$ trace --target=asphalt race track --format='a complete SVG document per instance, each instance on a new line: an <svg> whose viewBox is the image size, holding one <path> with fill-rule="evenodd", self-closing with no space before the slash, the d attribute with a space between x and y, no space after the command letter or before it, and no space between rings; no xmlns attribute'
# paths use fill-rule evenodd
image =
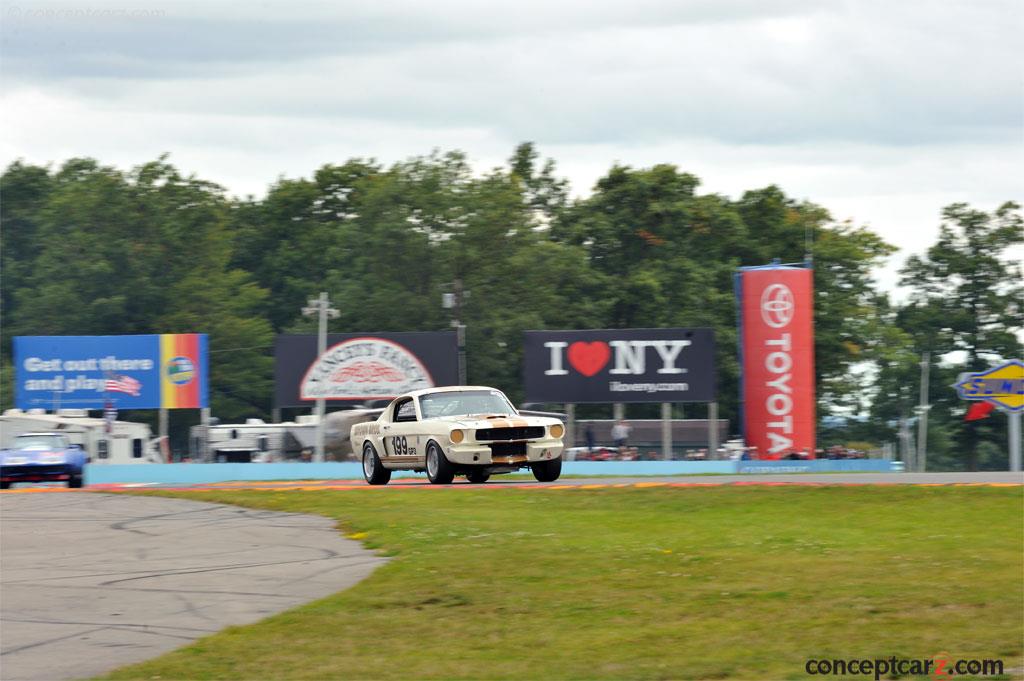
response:
<svg viewBox="0 0 1024 681"><path fill-rule="evenodd" d="M56 492L44 494L0 493L0 678L6 680L87 678L132 662L143 661L231 625L255 622L267 616L342 590L369 575L384 560L342 536L329 518L253 510L181 500L137 497L19 486Z"/></svg>

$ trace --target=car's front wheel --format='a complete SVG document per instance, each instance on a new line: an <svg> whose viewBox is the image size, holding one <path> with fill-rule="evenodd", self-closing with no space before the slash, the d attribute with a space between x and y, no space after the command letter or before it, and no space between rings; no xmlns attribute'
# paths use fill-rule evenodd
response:
<svg viewBox="0 0 1024 681"><path fill-rule="evenodd" d="M430 442L427 447L426 454L426 470L429 481L433 484L449 484L453 481L455 473L454 468L436 443Z"/></svg>
<svg viewBox="0 0 1024 681"><path fill-rule="evenodd" d="M531 466L534 476L539 482L552 482L558 479L560 475L562 466L562 460L561 457L536 463Z"/></svg>
<svg viewBox="0 0 1024 681"><path fill-rule="evenodd" d="M469 483L476 484L482 484L487 482L491 474L484 470L475 470L467 473L466 476Z"/></svg>
<svg viewBox="0 0 1024 681"><path fill-rule="evenodd" d="M83 474L79 473L77 474L73 473L69 475L67 486L70 488L82 488L84 485Z"/></svg>
<svg viewBox="0 0 1024 681"><path fill-rule="evenodd" d="M364 444L362 456L362 462L364 477L369 485L385 485L390 481L391 475L391 471L383 466L378 455L370 442Z"/></svg>

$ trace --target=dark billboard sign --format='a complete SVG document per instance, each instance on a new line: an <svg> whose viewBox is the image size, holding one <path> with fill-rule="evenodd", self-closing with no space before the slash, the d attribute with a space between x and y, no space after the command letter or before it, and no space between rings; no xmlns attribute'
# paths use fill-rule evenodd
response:
<svg viewBox="0 0 1024 681"><path fill-rule="evenodd" d="M561 403L710 402L716 399L715 343L713 330L708 328L586 330L566 331L529 331L525 333L524 356L524 378L525 398L527 402Z"/></svg>
<svg viewBox="0 0 1024 681"><path fill-rule="evenodd" d="M326 353L317 358L317 335L279 335L275 342L275 407L311 407L318 398L333 403L389 399L409 391L425 388L458 384L458 351L455 331L417 332L328 334Z"/></svg>

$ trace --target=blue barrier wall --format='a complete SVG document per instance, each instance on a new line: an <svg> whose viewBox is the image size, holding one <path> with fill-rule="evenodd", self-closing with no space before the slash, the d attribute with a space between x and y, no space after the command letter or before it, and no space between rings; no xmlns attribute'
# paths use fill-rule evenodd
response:
<svg viewBox="0 0 1024 681"><path fill-rule="evenodd" d="M190 484L237 481L336 479L346 480L363 479L360 463L326 463L284 463L262 464L223 463L197 464L150 464L128 465L90 464L86 466L85 479L87 484L127 483ZM760 473L878 472L892 470L890 462L882 460L817 460L813 461L621 461L602 462L582 461L563 463L563 475L611 476ZM395 477L424 476L410 471L394 472Z"/></svg>
<svg viewBox="0 0 1024 681"><path fill-rule="evenodd" d="M818 459L809 461L791 460L765 461L736 461L736 472L746 474L775 473L819 473L842 472L887 472L893 469L890 461L877 459L861 459L839 460Z"/></svg>
<svg viewBox="0 0 1024 681"><path fill-rule="evenodd" d="M620 476L645 475L714 474L735 474L735 462L730 461L576 461L563 463L562 475L589 475L599 476L603 475Z"/></svg>
<svg viewBox="0 0 1024 681"><path fill-rule="evenodd" d="M238 463L140 464L136 465L90 464L86 466L85 484L127 483L193 484L232 481L254 481L320 479L362 479L362 471L360 463L276 463L270 464ZM396 472L396 476L404 474Z"/></svg>

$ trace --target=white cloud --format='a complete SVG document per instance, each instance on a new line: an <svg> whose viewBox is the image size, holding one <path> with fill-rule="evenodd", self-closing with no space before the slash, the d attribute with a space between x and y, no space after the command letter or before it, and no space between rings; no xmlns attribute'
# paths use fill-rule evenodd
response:
<svg viewBox="0 0 1024 681"><path fill-rule="evenodd" d="M705 190L733 195L775 182L791 195L823 204L836 216L866 223L899 247L920 252L934 238L942 205L962 200L990 210L1006 199L1021 199L1024 117L1019 2L1002 2L694 2L571 3L362 2L316 5L169 4L144 17L79 15L85 9L125 8L113 0L85 5L23 3L0 24L4 89L0 97L0 161L60 162L72 156L91 156L126 168L171 151L172 161L239 194L261 194L276 177L308 175L322 164L364 155L390 162L437 148L466 150L482 170L504 161L518 141L533 140L558 163L580 195L616 160L636 166L670 162L701 177ZM880 274L887 288L896 284L892 266Z"/></svg>

